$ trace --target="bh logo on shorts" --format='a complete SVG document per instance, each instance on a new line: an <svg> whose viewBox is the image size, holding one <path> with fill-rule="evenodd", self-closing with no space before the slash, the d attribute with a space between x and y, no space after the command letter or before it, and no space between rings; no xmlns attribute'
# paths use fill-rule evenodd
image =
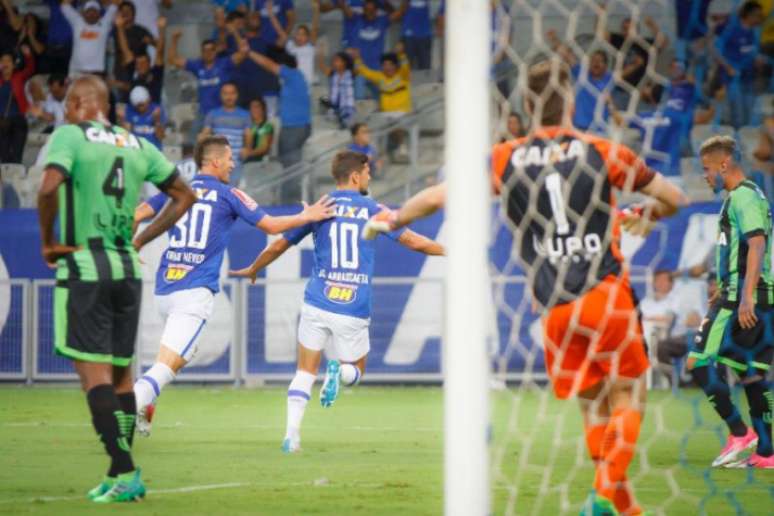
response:
<svg viewBox="0 0 774 516"><path fill-rule="evenodd" d="M325 294L326 298L335 303L342 304L351 304L356 298L356 288L344 285L328 284L325 289Z"/></svg>

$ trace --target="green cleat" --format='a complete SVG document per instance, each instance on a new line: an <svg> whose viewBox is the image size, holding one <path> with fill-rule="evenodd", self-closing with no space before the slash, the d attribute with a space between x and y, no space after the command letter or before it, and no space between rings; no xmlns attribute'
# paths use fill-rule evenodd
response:
<svg viewBox="0 0 774 516"><path fill-rule="evenodd" d="M102 482L97 486L89 491L88 490L87 497L89 500L93 500L98 497L103 495L112 488L116 481L116 478L114 477L105 476Z"/></svg>
<svg viewBox="0 0 774 516"><path fill-rule="evenodd" d="M120 475L116 478L112 487L105 493L93 499L94 503L113 503L138 501L144 497L146 492L145 487L140 478L140 470L139 468L134 471Z"/></svg>
<svg viewBox="0 0 774 516"><path fill-rule="evenodd" d="M592 492L584 503L582 510L581 508L580 516L620 516L612 501L596 494L597 493Z"/></svg>

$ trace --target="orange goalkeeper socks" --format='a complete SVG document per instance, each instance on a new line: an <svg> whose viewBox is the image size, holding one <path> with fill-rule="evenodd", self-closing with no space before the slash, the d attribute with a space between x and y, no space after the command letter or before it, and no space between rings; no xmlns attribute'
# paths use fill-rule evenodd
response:
<svg viewBox="0 0 774 516"><path fill-rule="evenodd" d="M609 422L605 430L602 442L602 458L597 468L595 483L595 488L600 495L614 501L618 511L625 514L638 509L631 493L628 488L626 473L629 465L633 458L641 424L641 414L636 410L629 408L621 408L613 411Z"/></svg>
<svg viewBox="0 0 774 516"><path fill-rule="evenodd" d="M602 445L605 431L607 427L607 423L602 424L585 424L584 428L587 448L589 452L590 457L596 466L602 458Z"/></svg>

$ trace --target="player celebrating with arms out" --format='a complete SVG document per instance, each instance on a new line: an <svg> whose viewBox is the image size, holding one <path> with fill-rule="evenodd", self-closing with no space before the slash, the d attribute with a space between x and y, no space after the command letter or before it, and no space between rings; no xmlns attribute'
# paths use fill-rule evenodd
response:
<svg viewBox="0 0 774 516"><path fill-rule="evenodd" d="M46 262L57 266L54 298L55 352L72 360L86 394L93 424L112 461L105 479L86 496L99 503L132 501L145 496L145 489L131 456L136 406L132 385L131 365L140 312L142 282L137 250L171 227L195 201L194 193L180 178L175 167L151 143L107 122L108 89L102 80L91 75L75 79L68 92L65 102L66 116L70 124L58 128L51 136L38 202L43 256ZM132 216L144 181L152 181L172 199L156 220L132 241ZM61 244L55 243L53 227L58 204Z"/></svg>
<svg viewBox="0 0 774 516"><path fill-rule="evenodd" d="M720 454L713 462L713 466L735 466L774 469L774 451L772 447L772 413L774 409L774 396L767 386L766 379L774 354L774 280L771 269L771 249L772 215L765 194L751 181L747 180L739 164L739 152L733 137L715 136L704 142L700 150L706 181L717 192L728 191L721 209L716 250L718 298L714 299L695 342L697 348L690 352L687 364L694 378L708 397L716 411L728 426L730 434ZM731 398L729 386L716 369L719 362L739 373L748 401L752 428L747 427ZM740 459L740 455L751 448L756 448L749 458Z"/></svg>
<svg viewBox="0 0 774 516"><path fill-rule="evenodd" d="M190 182L198 200L170 231L169 247L163 255L157 274L155 292L157 309L166 322L156 363L135 382L134 390L137 400L137 428L141 435L149 436L155 401L162 390L193 357L197 349L196 340L212 313L215 295L220 291L219 278L222 261L233 225L239 218L271 235L329 218L334 215L334 201L325 196L296 215L274 217L266 214L253 199L239 189L229 186L231 172L235 165L230 145L224 136L205 136L195 147L195 163L200 172ZM138 207L135 214L136 223L151 218L161 210L169 198L161 192Z"/></svg>
<svg viewBox="0 0 774 516"><path fill-rule="evenodd" d="M328 361L325 379L320 392L320 401L323 407L330 407L338 396L340 385L355 386L365 372L366 359L370 350L369 330L371 307L371 285L374 268L375 242L362 240L359 235L369 218L385 209L367 196L370 179L369 158L358 152L344 151L336 154L331 170L338 188L329 195L336 201L336 216L330 220L309 224L288 233L267 247L248 268L232 272L233 276L248 277L255 281L257 273L277 259L292 245L296 245L312 232L314 240L314 266L306 289L298 331L299 348L297 370L287 392L287 426L282 448L287 453L300 451L300 426L320 365L322 350L330 340L337 356ZM410 249L430 255L441 255L445 252L441 245L410 230L401 230L387 235Z"/></svg>
<svg viewBox="0 0 774 516"><path fill-rule="evenodd" d="M568 68L556 59L544 59L529 67L525 106L534 124L529 136L495 146L492 155L493 188L500 196L535 303L546 312L543 321L546 368L557 397L563 400L577 395L583 416L588 450L596 465L595 490L584 507L583 514L641 514L626 476L638 439L646 394L645 377L648 361L634 296L619 245L620 223L638 233L646 232L653 221L673 214L688 201L681 191L648 167L628 147L577 131L572 125L573 95ZM366 237L378 231L393 230L444 205L445 185L438 185L413 197L399 211L379 216L367 224ZM616 212L613 188L638 191L652 198L650 203L632 208L619 216Z"/></svg>

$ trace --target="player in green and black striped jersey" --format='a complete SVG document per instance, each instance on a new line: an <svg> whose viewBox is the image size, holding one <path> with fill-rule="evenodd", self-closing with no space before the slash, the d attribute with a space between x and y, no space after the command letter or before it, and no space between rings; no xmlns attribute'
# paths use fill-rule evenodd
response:
<svg viewBox="0 0 774 516"><path fill-rule="evenodd" d="M728 426L730 433L725 447L713 462L713 466L747 466L759 468L774 468L774 450L772 446L772 414L774 410L774 394L768 389L766 378L774 353L774 279L771 272L772 216L769 203L764 194L753 182L747 180L739 164L739 154L733 137L717 136L706 141L702 146L700 153L707 183L718 192L726 190L727 195L721 210L716 247L716 259L718 294L717 299L712 300L710 309L695 340L695 349L689 353L688 366L718 413ZM730 396L729 386L715 368L718 363L726 365L739 375L748 399L752 427L748 428ZM750 458L741 457L744 452L753 449Z"/></svg>
<svg viewBox="0 0 774 516"><path fill-rule="evenodd" d="M107 122L108 92L102 79L86 76L73 81L65 101L66 117L71 124L60 127L52 134L38 200L43 256L47 263L57 265L54 315L56 353L72 359L87 396L93 423L112 461L105 480L87 495L96 502L130 501L145 495L145 490L130 454L136 410L130 366L140 313L141 283L137 252L142 246L171 227L196 200L193 192L178 175L175 167L149 142ZM173 199L149 227L132 241L133 213L144 181L152 181ZM59 243L55 240L53 224L59 209Z"/></svg>

